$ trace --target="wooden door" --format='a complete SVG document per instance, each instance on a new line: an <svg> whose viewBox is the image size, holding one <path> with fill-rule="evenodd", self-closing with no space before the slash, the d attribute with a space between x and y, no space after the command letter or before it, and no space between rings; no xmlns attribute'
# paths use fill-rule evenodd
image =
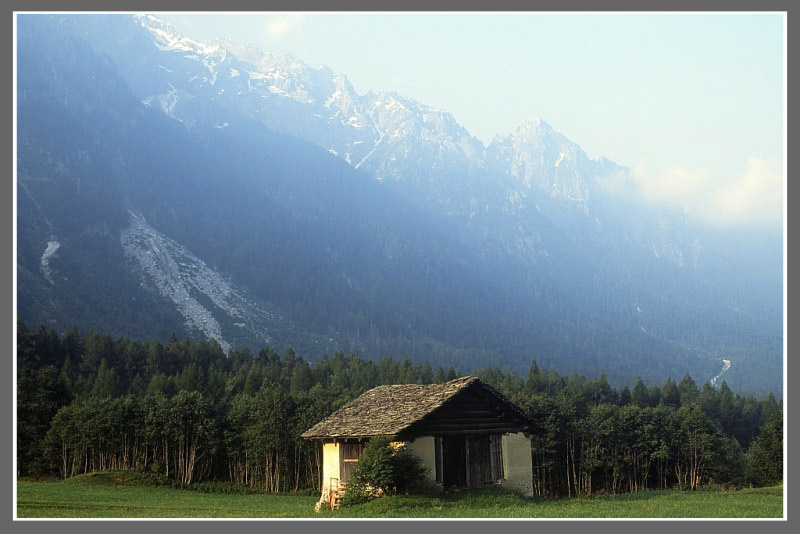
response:
<svg viewBox="0 0 800 534"><path fill-rule="evenodd" d="M360 443L340 443L340 474L341 482L348 483L357 464L358 460L364 449L364 444Z"/></svg>
<svg viewBox="0 0 800 534"><path fill-rule="evenodd" d="M485 435L483 436L472 436L467 438L467 459L469 476L468 481L469 487L478 487L493 484L492 461L490 436Z"/></svg>

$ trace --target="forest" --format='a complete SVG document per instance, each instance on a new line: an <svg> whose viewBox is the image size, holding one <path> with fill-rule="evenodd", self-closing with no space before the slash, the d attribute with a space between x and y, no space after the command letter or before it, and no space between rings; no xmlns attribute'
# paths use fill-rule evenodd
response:
<svg viewBox="0 0 800 534"><path fill-rule="evenodd" d="M338 352L312 363L288 348L282 355L267 347L254 354L248 349L232 349L227 356L217 343L171 337L168 342L136 340L72 328L61 333L40 325L32 329L17 321L17 477L66 477L109 469L138 470L186 487L199 483L221 484L267 492L318 491L322 456L318 443L300 439L300 433L365 391L381 384L438 383L460 376L456 369L384 357L376 361ZM562 376L531 361L527 377L489 367L474 373L527 411L536 425L532 430L535 493L544 496L588 496L667 488L689 491L704 487L735 487L772 485L783 481L783 408L771 393L762 398L734 393L724 381L717 389L708 383L698 385L689 375L657 385L638 380L631 386L613 388L605 377Z"/></svg>

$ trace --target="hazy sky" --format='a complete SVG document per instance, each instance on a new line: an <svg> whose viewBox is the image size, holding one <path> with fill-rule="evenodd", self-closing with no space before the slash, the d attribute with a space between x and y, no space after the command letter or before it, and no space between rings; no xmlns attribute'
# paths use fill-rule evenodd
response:
<svg viewBox="0 0 800 534"><path fill-rule="evenodd" d="M253 43L265 51L288 53L313 66L326 65L349 78L357 92L392 90L453 114L458 122L487 145L495 135L512 132L527 118L540 117L583 148L592 158L602 155L633 168L642 196L674 202L713 222L777 226L782 221L784 101L783 15L775 14L315 14L300 13L191 15L160 13L181 33L202 41L222 37Z"/></svg>

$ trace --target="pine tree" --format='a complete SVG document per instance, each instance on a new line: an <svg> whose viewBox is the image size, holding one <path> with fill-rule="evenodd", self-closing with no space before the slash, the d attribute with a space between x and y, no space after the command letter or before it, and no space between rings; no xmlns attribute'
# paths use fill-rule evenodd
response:
<svg viewBox="0 0 800 534"><path fill-rule="evenodd" d="M695 403L697 399L699 392L696 384L690 375L686 373L678 386L680 394L680 403L682 406Z"/></svg>
<svg viewBox="0 0 800 534"><path fill-rule="evenodd" d="M681 403L681 396L677 385L673 379L669 378L662 389L661 396L661 400L667 407L678 408Z"/></svg>
<svg viewBox="0 0 800 534"><path fill-rule="evenodd" d="M632 404L632 397L631 392L627 384L625 384L620 393L618 402L619 406L626 406Z"/></svg>
<svg viewBox="0 0 800 534"><path fill-rule="evenodd" d="M649 397L646 385L644 383L641 377L638 377L633 389L631 396L631 399L634 405L641 408L649 406Z"/></svg>

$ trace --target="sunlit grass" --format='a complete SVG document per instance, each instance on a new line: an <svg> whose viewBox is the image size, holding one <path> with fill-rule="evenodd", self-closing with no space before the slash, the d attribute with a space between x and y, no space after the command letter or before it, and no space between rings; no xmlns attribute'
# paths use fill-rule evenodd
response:
<svg viewBox="0 0 800 534"><path fill-rule="evenodd" d="M177 518L239 517L248 518L271 517L301 517L313 515L313 507L318 497L286 494L228 494L206 493L140 484L137 478L101 473L55 482L19 481L17 489L17 517L40 517Z"/></svg>

